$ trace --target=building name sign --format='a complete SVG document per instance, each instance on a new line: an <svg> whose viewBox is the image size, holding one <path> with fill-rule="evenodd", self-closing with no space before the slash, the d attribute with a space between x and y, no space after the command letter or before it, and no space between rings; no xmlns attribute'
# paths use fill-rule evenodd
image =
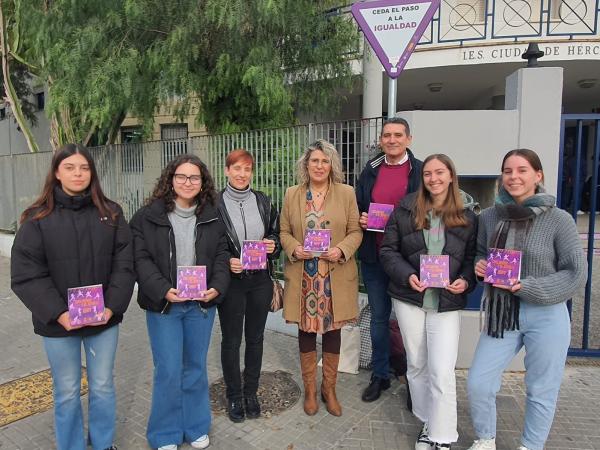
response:
<svg viewBox="0 0 600 450"><path fill-rule="evenodd" d="M467 47L446 49L438 47L415 52L406 69L428 67L433 67L453 65L486 64L492 63L525 62L520 56L527 50L527 43L521 43L510 45L494 45L482 47ZM538 42L539 47L545 54L540 62L564 60L600 60L600 42L580 42L566 41L564 42Z"/></svg>
<svg viewBox="0 0 600 450"><path fill-rule="evenodd" d="M510 48L483 48L472 50L462 50L462 61L468 61L495 60L512 60L516 58L518 60L522 59L521 56L527 49L527 45L522 46L517 46ZM548 45L539 45L540 50L544 51L545 57L584 56L600 56L600 44L586 43L588 44Z"/></svg>

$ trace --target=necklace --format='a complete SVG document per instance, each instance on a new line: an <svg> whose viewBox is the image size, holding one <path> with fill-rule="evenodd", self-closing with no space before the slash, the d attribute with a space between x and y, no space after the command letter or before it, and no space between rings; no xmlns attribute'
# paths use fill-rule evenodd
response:
<svg viewBox="0 0 600 450"><path fill-rule="evenodd" d="M329 184L326 189L321 191L311 187L310 189L311 193L315 193L316 195L316 197L321 197L327 193L329 188Z"/></svg>

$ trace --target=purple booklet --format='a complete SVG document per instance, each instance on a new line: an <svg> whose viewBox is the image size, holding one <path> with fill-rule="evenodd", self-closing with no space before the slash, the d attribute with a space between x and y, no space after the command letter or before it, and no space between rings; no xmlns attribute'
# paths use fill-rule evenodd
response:
<svg viewBox="0 0 600 450"><path fill-rule="evenodd" d="M71 326L79 326L100 323L104 321L104 298L102 284L81 287L69 288L67 294L68 298L69 318Z"/></svg>
<svg viewBox="0 0 600 450"><path fill-rule="evenodd" d="M507 286L512 286L518 282L520 278L521 264L521 258L522 254L520 250L503 249L489 248L484 281L486 283Z"/></svg>
<svg viewBox="0 0 600 450"><path fill-rule="evenodd" d="M328 251L330 245L331 235L331 229L308 229L306 231L303 245L303 249L308 252L312 252L314 254L318 254L323 253Z"/></svg>
<svg viewBox="0 0 600 450"><path fill-rule="evenodd" d="M384 232L385 227L394 208L394 205L381 203L370 203L368 213L367 226L367 230L372 231L380 232Z"/></svg>
<svg viewBox="0 0 600 450"><path fill-rule="evenodd" d="M244 270L263 270L267 268L267 256L266 243L258 240L244 240L242 244L240 261Z"/></svg>
<svg viewBox="0 0 600 450"><path fill-rule="evenodd" d="M428 288L443 288L449 285L450 282L449 277L449 255L420 255L420 283Z"/></svg>
<svg viewBox="0 0 600 450"><path fill-rule="evenodd" d="M206 270L206 266L177 266L177 288L179 291L178 297L182 298L187 298L191 299L203 297L203 291L207 290Z"/></svg>

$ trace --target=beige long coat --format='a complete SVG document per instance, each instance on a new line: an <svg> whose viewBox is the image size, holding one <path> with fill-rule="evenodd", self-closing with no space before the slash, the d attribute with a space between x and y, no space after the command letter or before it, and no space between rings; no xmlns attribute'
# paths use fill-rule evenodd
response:
<svg viewBox="0 0 600 450"><path fill-rule="evenodd" d="M343 259L336 263L329 263L330 269L333 315L335 322L353 319L358 316L358 271L354 255L362 240L362 230L359 224L359 213L353 188L348 185L336 183L331 185L323 204L323 211L330 222L331 234L331 246L340 248L343 253ZM305 218L306 194L307 190L305 186L296 185L287 189L280 217L280 240L286 256L284 275L285 283L283 316L288 321L300 323L301 310L301 284L303 276L303 260L296 260L292 255L296 247L303 244L304 235L306 227Z"/></svg>

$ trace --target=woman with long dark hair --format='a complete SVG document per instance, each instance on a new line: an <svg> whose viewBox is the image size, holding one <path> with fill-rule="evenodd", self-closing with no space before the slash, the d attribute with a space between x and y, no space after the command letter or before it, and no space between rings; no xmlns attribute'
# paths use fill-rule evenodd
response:
<svg viewBox="0 0 600 450"><path fill-rule="evenodd" d="M93 159L86 148L77 144L68 144L58 149L54 155L40 197L22 214L20 227L16 235L11 256L11 287L32 313L34 332L42 336L53 379L56 445L59 450L84 450L88 439L94 450L114 449L116 406L113 372L119 325L130 302L134 281L131 235L120 206L106 198L102 191ZM86 287L100 284L105 308L98 322L85 326L72 321L69 315L68 290ZM89 390L88 437L84 436L83 414L80 400L81 364L81 350L82 344L86 355L86 366Z"/></svg>
<svg viewBox="0 0 600 450"><path fill-rule="evenodd" d="M382 266L390 278L389 290L407 354L407 375L412 401L412 412L424 423L415 444L415 450L445 449L458 439L455 368L458 352L460 325L459 311L466 306L466 294L476 286L473 268L476 240L476 216L464 207L453 162L445 154L434 154L425 159L421 168L421 185L417 192L406 196L394 210L387 224L380 252ZM421 259L422 255L430 255L439 266L447 256L447 279L441 283L444 287L429 287L427 279L420 278Z"/></svg>
<svg viewBox="0 0 600 450"><path fill-rule="evenodd" d="M221 360L226 389L228 417L234 422L242 422L246 417L252 419L260 416L261 410L257 394L262 363L264 331L273 292L273 284L269 275L273 262L280 255L278 212L276 207L265 193L250 188L255 161L251 154L244 149L235 149L227 155L225 163L225 174L228 180L226 187L220 194L218 207L220 216L226 227L230 252L232 256L229 261L232 280L227 295L218 308L222 334L221 353ZM258 241L262 241L267 254L266 267L262 269L247 269L240 260L244 241ZM243 381L240 372L240 348L243 334L245 338L245 347Z"/></svg>
<svg viewBox="0 0 600 450"><path fill-rule="evenodd" d="M225 295L229 284L229 254L224 226L218 217L213 179L204 163L196 155L180 155L166 165L146 205L132 217L131 223L134 239L135 266L138 278L138 303L146 312L146 319L154 363L152 403L146 436L151 447L163 450L176 450L178 445L188 441L193 448L208 448L211 419L207 370L207 355L215 314L215 307ZM177 270L183 266L205 266L207 289L190 299L177 289Z"/></svg>
<svg viewBox="0 0 600 450"><path fill-rule="evenodd" d="M496 395L500 388L504 369L521 348L525 346L525 382L527 394L524 427L519 450L542 450L551 428L570 340L570 318L566 303L585 283L587 270L583 250L574 221L567 212L556 207L554 198L543 190L544 175L540 159L534 151L527 149L515 149L504 155L501 167L501 184L494 206L484 210L479 217L475 274L481 278L485 276L489 248L517 250L521 252L521 277L511 286L486 284L482 300L486 326L481 334L467 380L467 387L473 424L477 438L470 450L496 450Z"/></svg>

